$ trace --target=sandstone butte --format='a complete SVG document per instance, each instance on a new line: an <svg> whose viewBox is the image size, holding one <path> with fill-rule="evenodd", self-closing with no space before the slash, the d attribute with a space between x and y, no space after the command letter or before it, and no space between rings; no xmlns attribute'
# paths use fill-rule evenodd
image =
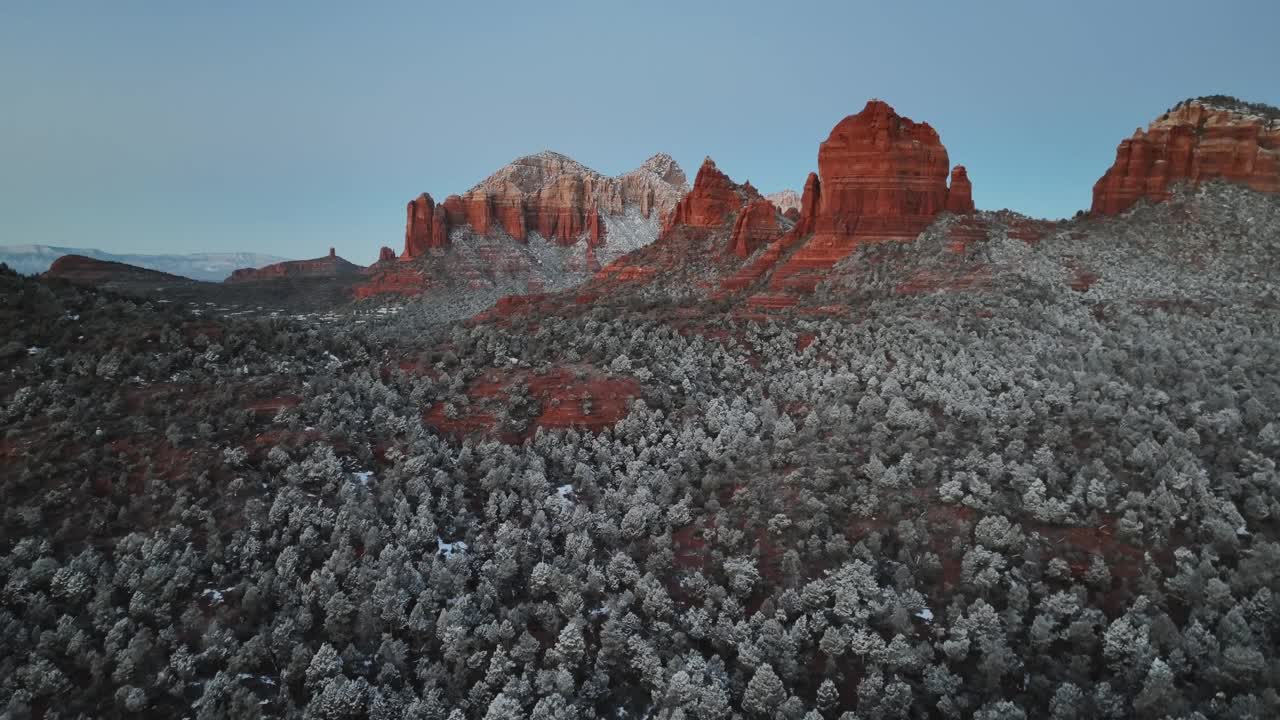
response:
<svg viewBox="0 0 1280 720"><path fill-rule="evenodd" d="M744 287L764 275L787 249L803 242L775 271L769 283L769 292L755 299L765 306L795 303L793 292L810 292L828 269L863 243L913 239L943 211L966 213L973 212L972 189L964 167L950 168L948 153L932 127L903 117L885 102L871 99L861 111L840 121L819 148L817 173L808 174L794 226L759 259L722 284L727 291Z"/></svg>
<svg viewBox="0 0 1280 720"><path fill-rule="evenodd" d="M620 216L631 206L647 218L657 212L660 219L668 215L689 187L681 167L668 155L656 154L635 170L617 177L605 176L559 153L543 152L513 161L462 195L451 195L438 204L425 192L408 204L404 250L400 259L409 259L449 244L452 230L466 226L479 235L490 235L499 230L524 243L532 232L559 244L570 245L585 237L593 248L605 241L605 225L600 216Z"/></svg>
<svg viewBox="0 0 1280 720"><path fill-rule="evenodd" d="M1092 208L1093 213L1108 215L1123 212L1143 198L1158 202L1168 199L1172 185L1180 181L1199 182L1212 179L1221 179L1241 184L1262 192L1280 192L1280 120L1253 113L1247 108L1221 105L1206 99L1185 101L1120 143L1114 163L1094 185Z"/></svg>
<svg viewBox="0 0 1280 720"><path fill-rule="evenodd" d="M859 114L848 116L835 126L826 141L821 144L818 155L819 175L813 229L816 242L842 244L853 237L874 240L915 238L949 203L948 175L950 168L947 152L935 130L926 123L918 123L900 116L886 102L872 99ZM957 191L956 205L967 211L972 209L971 190L966 173L962 169L955 175L963 180Z"/></svg>
<svg viewBox="0 0 1280 720"><path fill-rule="evenodd" d="M287 261L265 266L261 268L246 268L235 270L224 282L230 283L249 282L263 280L294 278L333 278L358 275L363 271L362 267L337 256L334 248L330 248L327 256L309 260Z"/></svg>

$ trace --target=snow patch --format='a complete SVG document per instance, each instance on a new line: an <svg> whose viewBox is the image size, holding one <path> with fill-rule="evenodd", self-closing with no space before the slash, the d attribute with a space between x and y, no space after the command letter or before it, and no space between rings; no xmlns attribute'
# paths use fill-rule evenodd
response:
<svg viewBox="0 0 1280 720"><path fill-rule="evenodd" d="M660 229L657 209L651 209L650 216L645 218L637 205L627 205L621 215L600 214L605 228L604 243L596 249L596 257L602 267L627 254L651 244L656 240Z"/></svg>
<svg viewBox="0 0 1280 720"><path fill-rule="evenodd" d="M460 540L452 542L445 542L441 536L437 536L437 541L439 548L439 554L448 559L457 554L465 554L468 548L466 542Z"/></svg>

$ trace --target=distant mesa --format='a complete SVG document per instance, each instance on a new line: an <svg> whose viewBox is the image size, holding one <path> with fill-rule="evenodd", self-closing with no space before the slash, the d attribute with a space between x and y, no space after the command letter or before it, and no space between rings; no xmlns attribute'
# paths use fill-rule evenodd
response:
<svg viewBox="0 0 1280 720"><path fill-rule="evenodd" d="M400 259L410 259L449 245L453 230L465 227L477 235L490 236L499 231L516 240L525 243L532 232L556 244L571 245L585 239L592 248L607 242L603 216L618 217L633 207L642 217L665 217L688 189L687 180L679 165L669 155L656 154L635 170L616 177L605 176L561 154L547 151L514 160L462 195L451 195L439 204L426 192L408 203L404 251Z"/></svg>
<svg viewBox="0 0 1280 720"><path fill-rule="evenodd" d="M70 254L56 258L42 277L60 279L75 283L95 286L118 282L134 282L184 284L195 284L199 282L189 278L118 262L98 259L76 254Z"/></svg>
<svg viewBox="0 0 1280 720"><path fill-rule="evenodd" d="M228 283L237 283L289 279L316 278L341 278L358 276L363 271L362 267L337 256L335 248L331 247L327 256L308 260L286 261L265 266L261 268L245 268L236 270L224 281Z"/></svg>
<svg viewBox="0 0 1280 720"><path fill-rule="evenodd" d="M1097 214L1110 215L1125 211L1142 199L1160 202L1169 199L1172 185L1180 181L1200 182L1212 179L1220 179L1246 186L1261 192L1280 193L1280 110L1263 105L1244 103L1233 98L1214 96L1184 101L1120 143L1114 163L1094 185L1092 211Z"/></svg>
<svg viewBox="0 0 1280 720"><path fill-rule="evenodd" d="M76 255L99 260L110 261L203 281L220 282L234 269L246 267L259 267L288 259L259 253L235 252L181 254L132 254L107 252L98 249L34 244L14 245L0 245L0 261L21 274L36 275L46 272L58 258L69 255Z"/></svg>

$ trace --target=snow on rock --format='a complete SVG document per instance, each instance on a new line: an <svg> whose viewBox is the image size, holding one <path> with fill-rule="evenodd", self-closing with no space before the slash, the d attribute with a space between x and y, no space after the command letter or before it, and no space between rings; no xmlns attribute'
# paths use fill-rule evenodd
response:
<svg viewBox="0 0 1280 720"><path fill-rule="evenodd" d="M468 546L466 542L460 540L452 542L445 541L441 536L437 536L437 541L439 548L439 554L448 559L457 554L463 554L468 550Z"/></svg>
<svg viewBox="0 0 1280 720"><path fill-rule="evenodd" d="M628 205L621 215L602 215L606 231L606 242L594 251L601 266L605 266L622 256L646 246L655 241L661 228L658 213L652 213L646 218L638 206Z"/></svg>

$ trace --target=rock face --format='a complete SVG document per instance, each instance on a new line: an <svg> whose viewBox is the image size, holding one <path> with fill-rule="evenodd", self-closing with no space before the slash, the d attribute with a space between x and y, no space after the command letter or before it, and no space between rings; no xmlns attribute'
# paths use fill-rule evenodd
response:
<svg viewBox="0 0 1280 720"><path fill-rule="evenodd" d="M391 248L384 246L380 248L378 262L384 262L393 261L397 258L395 251Z"/></svg>
<svg viewBox="0 0 1280 720"><path fill-rule="evenodd" d="M733 254L740 258L746 258L758 249L777 240L782 236L785 229L779 218L780 213L776 205L768 199L758 198L748 202L739 214L733 228L729 249Z"/></svg>
<svg viewBox="0 0 1280 720"><path fill-rule="evenodd" d="M709 287L708 278L723 272L730 272L758 249L781 238L792 224L774 204L764 198L749 182L737 183L720 170L711 158L706 158L700 167L692 189L682 198L668 217L657 241L606 264L595 276L585 294L593 296L608 295L611 285L655 282L686 288L693 286Z"/></svg>
<svg viewBox="0 0 1280 720"><path fill-rule="evenodd" d="M428 249L445 247L448 241L448 228L446 215L443 207L437 206L429 194L424 193L408 203L404 252L404 257L411 257L425 253Z"/></svg>
<svg viewBox="0 0 1280 720"><path fill-rule="evenodd" d="M1241 184L1262 192L1280 193L1280 120L1268 114L1260 114L1248 108L1223 104L1206 99L1184 101L1151 123L1145 131L1140 128L1129 138L1120 142L1114 163L1094 186L1092 212L1100 214L1115 214L1125 211L1143 198L1158 202L1169 199L1171 185L1180 181L1198 182L1218 178Z"/></svg>
<svg viewBox="0 0 1280 720"><path fill-rule="evenodd" d="M965 166L956 165L951 172L946 207L948 211L959 214L972 213L975 209L972 197L972 189Z"/></svg>
<svg viewBox="0 0 1280 720"><path fill-rule="evenodd" d="M815 233L819 239L836 242L857 236L869 239L912 239L931 222L932 218L947 207L949 159L937 133L926 123L917 123L900 116L886 103L872 99L859 114L847 117L835 126L819 150L818 161L822 194L817 210Z"/></svg>
<svg viewBox="0 0 1280 720"><path fill-rule="evenodd" d="M358 276L364 268L337 256L334 248L330 248L327 256L310 260L288 261L274 264L259 268L247 268L235 270L224 282L232 283L279 279L322 278L334 278Z"/></svg>
<svg viewBox="0 0 1280 720"><path fill-rule="evenodd" d="M973 209L970 182L962 166L950 172L952 187L948 188L949 157L933 127L900 116L886 103L872 99L859 114L847 116L835 126L818 152L819 174L811 173L806 181L795 226L758 261L724 283L727 290L741 288L770 271L770 264L790 248L802 243L772 274L767 293L753 298L751 303L766 307L777 307L795 303L795 293L810 293L834 264L864 243L915 239L942 211L969 212Z"/></svg>
<svg viewBox="0 0 1280 720"><path fill-rule="evenodd" d="M728 219L748 202L762 198L749 182L739 185L718 169L713 160L707 156L702 164L695 179L693 188L678 202L664 227L664 233L680 226L699 228L715 228L724 225Z"/></svg>
<svg viewBox="0 0 1280 720"><path fill-rule="evenodd" d="M765 198L774 204L782 213L786 214L793 210L798 214L801 206L802 196L794 190L788 189L766 195Z"/></svg>
<svg viewBox="0 0 1280 720"><path fill-rule="evenodd" d="M447 245L451 229L466 226L479 235L490 235L500 230L515 240L525 242L531 232L563 245L570 245L585 237L595 247L606 241L601 215L621 216L628 207L635 207L646 218L656 212L661 216L670 212L687 189L685 174L671 157L660 153L650 158L640 168L618 177L607 177L559 153L543 152L513 161L462 195L451 195L438 205L425 193L408 204L404 260Z"/></svg>

